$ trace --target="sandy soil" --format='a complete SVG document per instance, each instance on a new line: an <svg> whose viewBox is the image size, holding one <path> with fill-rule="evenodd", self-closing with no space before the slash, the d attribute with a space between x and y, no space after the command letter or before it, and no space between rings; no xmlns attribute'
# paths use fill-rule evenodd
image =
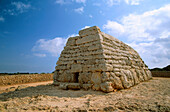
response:
<svg viewBox="0 0 170 112"><path fill-rule="evenodd" d="M72 90L60 90L57 86L53 86L51 81L49 82L27 84L2 87L0 87L0 112L24 112L41 111L46 112L71 111L80 112L95 111L99 112L108 111L123 112L130 111L128 112L135 111L141 111L166 112L170 112L170 78L154 78L147 82L140 83L140 84L129 89L122 90L110 93L105 93L97 91L87 90L89 91L81 90L76 91Z"/></svg>

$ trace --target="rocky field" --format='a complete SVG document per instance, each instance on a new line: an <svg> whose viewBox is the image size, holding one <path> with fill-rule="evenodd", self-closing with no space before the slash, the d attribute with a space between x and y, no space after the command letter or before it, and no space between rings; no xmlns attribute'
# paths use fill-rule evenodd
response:
<svg viewBox="0 0 170 112"><path fill-rule="evenodd" d="M88 91L82 90L62 90L57 87L52 85L52 81L46 82L26 84L11 86L0 86L0 112L25 112L37 111L35 112L42 111L44 112L73 111L79 112L96 111L100 112L107 111L123 112L130 111L128 112L135 111L141 111L164 112L170 112L170 78L154 78L147 82L140 83L140 84L129 89L121 90L109 93L104 93L99 91L95 91L89 90Z"/></svg>

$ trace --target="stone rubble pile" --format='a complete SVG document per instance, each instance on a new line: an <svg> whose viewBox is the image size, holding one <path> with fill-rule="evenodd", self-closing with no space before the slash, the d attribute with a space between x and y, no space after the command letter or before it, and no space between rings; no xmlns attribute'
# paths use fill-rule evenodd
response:
<svg viewBox="0 0 170 112"><path fill-rule="evenodd" d="M55 85L59 85L60 88L65 89L78 89L83 88L86 90L91 89L96 90L100 90L106 92L111 92L115 90L120 89L129 88L141 82L151 79L152 75L148 68L135 50L121 41L111 36L100 31L100 29L96 26L79 31L79 36L69 38L66 45L59 58L57 64L53 79Z"/></svg>

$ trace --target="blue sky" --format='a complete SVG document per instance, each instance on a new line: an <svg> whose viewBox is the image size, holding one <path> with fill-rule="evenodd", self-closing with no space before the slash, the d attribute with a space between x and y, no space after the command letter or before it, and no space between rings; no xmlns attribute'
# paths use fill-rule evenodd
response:
<svg viewBox="0 0 170 112"><path fill-rule="evenodd" d="M117 38L126 43L138 51L138 52L147 65L151 68L158 67L163 67L170 64L170 0L0 0L0 72L50 72L54 71L56 63L61 52L66 42L68 37L77 35L79 30L83 28L96 25L104 32L109 34Z"/></svg>

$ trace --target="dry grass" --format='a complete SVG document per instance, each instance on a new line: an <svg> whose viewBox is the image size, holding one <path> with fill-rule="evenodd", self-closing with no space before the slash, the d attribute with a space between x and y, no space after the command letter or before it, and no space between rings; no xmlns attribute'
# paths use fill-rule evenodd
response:
<svg viewBox="0 0 170 112"><path fill-rule="evenodd" d="M36 82L49 81L53 79L53 74L31 74L29 75L8 75L0 76L0 85L11 85L18 84L31 83Z"/></svg>

